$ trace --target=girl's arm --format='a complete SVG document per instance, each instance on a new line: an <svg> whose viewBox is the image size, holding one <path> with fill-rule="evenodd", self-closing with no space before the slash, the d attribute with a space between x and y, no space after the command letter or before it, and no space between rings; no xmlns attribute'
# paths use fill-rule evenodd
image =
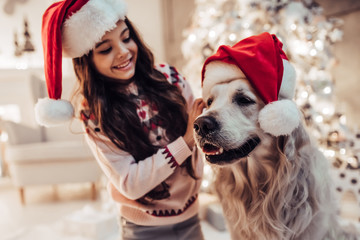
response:
<svg viewBox="0 0 360 240"><path fill-rule="evenodd" d="M136 163L136 162L133 156L126 152L117 148L111 141L104 136L94 137L87 135L86 138L102 170L119 192L129 199L139 199L158 185L172 174L176 168L180 166L192 152L185 141L183 137L180 137L166 146L159 149L156 153L149 157Z"/></svg>
<svg viewBox="0 0 360 240"><path fill-rule="evenodd" d="M142 197L157 186L166 179L192 154L191 150L194 146L193 133L193 122L203 109L204 105L201 99L195 101L189 84L184 79L176 70L168 65L163 65L163 68L158 70L164 73L164 69L168 72L164 74L168 80L179 87L188 104L189 112L189 119L187 129L185 135L179 138L160 149L153 155L145 159L136 162L132 155L116 147L107 137L100 133L87 135L87 140L103 171L116 189L128 199L138 199Z"/></svg>
<svg viewBox="0 0 360 240"><path fill-rule="evenodd" d="M89 145L99 163L100 167L116 189L128 199L138 199L142 197L157 186L174 172L176 168L180 166L192 153L191 149L194 147L193 132L193 122L200 113L204 107L202 99L197 99L193 105L193 107L189 113L189 119L187 129L185 135L176 139L176 140L161 148L153 155L140 161L136 162L133 156L117 147L106 137L100 133L96 133L87 134L86 138Z"/></svg>

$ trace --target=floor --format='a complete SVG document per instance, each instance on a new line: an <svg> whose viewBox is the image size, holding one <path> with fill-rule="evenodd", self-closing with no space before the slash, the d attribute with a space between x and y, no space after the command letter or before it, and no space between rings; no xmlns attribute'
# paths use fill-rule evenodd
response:
<svg viewBox="0 0 360 240"><path fill-rule="evenodd" d="M117 224L114 215L114 205L108 198L106 191L98 185L98 196L96 201L91 201L91 188L90 184L61 185L55 188L51 186L30 187L26 189L25 195L26 199L26 205L22 206L20 202L18 191L12 186L10 180L6 178L0 178L0 235L2 240L97 240L117 240ZM205 220L201 220L201 225L205 236L205 240L230 240L230 234L226 231L219 231ZM343 202L341 214L345 219L359 221L356 215L353 210L358 208L354 196L348 194ZM215 202L215 198L211 195L201 194L200 201L202 206L200 210L200 217L204 219L205 206ZM109 235L100 235L106 232L113 233ZM102 219L99 223L94 219Z"/></svg>
<svg viewBox="0 0 360 240"><path fill-rule="evenodd" d="M20 202L18 191L12 187L11 182L7 179L0 179L0 235L2 240L91 240L95 239L104 240L113 240L117 239L117 229L111 229L112 234L108 236L99 235L99 233L104 232L103 225L98 224L95 232L95 223L83 221L83 223L69 228L68 219L76 220L76 214L79 216L96 216L96 218L104 217L104 214L100 215L99 211L110 213L114 206L108 199L106 191L103 189L98 191L98 196L96 201L91 201L91 194L90 184L61 185L55 188L51 186L39 186L30 187L25 190L26 205L22 206ZM202 221L201 224L206 240L229 240L231 235L226 231L219 231L212 226L206 221ZM214 201L209 197L203 195L199 198L205 204ZM105 228L109 228L109 224L114 225L114 218L110 218L106 223ZM115 221L115 228L117 226Z"/></svg>

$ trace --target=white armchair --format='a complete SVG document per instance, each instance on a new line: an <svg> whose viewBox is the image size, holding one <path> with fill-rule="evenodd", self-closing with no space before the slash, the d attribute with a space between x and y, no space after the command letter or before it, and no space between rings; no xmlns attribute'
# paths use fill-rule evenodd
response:
<svg viewBox="0 0 360 240"><path fill-rule="evenodd" d="M91 182L92 186L92 199L96 199L96 191L95 184L101 176L101 172L92 153L83 138L83 134L72 134L66 125L54 128L44 128L40 127L34 128L29 127L9 121L3 121L1 127L8 135L8 141L5 147L5 157L12 182L19 190L22 204L25 204L25 197L24 188L33 185L55 185L65 183Z"/></svg>
<svg viewBox="0 0 360 240"><path fill-rule="evenodd" d="M101 178L101 172L92 153L84 140L84 131L81 126L81 121L75 120L68 124L52 128L47 128L39 126L35 121L34 106L38 98L43 98L46 94L45 82L39 78L42 72L35 74L28 71L13 71L9 72L1 71L0 80L0 106L12 104L19 106L21 118L18 122L6 120L0 121L0 129L8 134L8 140L6 143L4 156L10 177L14 185L19 188L21 201L24 205L25 197L24 188L33 185L53 185L65 183L72 183L87 182L92 183L92 198L95 199L96 195L95 183ZM74 78L64 80L63 89L63 96L68 99L72 88ZM3 118L7 117L3 114Z"/></svg>

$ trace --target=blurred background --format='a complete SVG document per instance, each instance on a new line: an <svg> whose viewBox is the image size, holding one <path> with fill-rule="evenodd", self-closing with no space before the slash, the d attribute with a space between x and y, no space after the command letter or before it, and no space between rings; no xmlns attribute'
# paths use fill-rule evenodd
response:
<svg viewBox="0 0 360 240"><path fill-rule="evenodd" d="M168 62L177 68L189 81L196 96L201 96L200 75L202 64L221 44L231 45L246 37L266 31L277 35L284 44L284 49L298 72L296 102L304 113L306 123L332 167L331 172L341 205L339 211L341 217L346 221L359 222L360 218L360 171L359 167L360 149L360 93L360 44L360 0L354 0L139 0L128 0L128 16L139 30L154 53L157 62ZM83 139L80 124L75 121L65 126L49 129L38 126L32 109L38 98L46 96L43 69L43 58L41 40L41 17L46 8L55 1L49 0L0 0L0 151L0 235L8 239L117 239L116 209L105 191L105 181ZM212 170L206 165L200 200L202 224L207 239L230 239L216 198L212 192ZM75 83L71 59L63 59L63 98L69 98Z"/></svg>

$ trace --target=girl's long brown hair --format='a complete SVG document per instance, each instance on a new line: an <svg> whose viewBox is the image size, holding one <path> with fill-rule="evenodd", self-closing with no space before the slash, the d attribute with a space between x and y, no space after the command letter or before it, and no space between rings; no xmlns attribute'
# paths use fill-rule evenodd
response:
<svg viewBox="0 0 360 240"><path fill-rule="evenodd" d="M144 131L136 111L136 104L124 93L117 89L122 87L120 83L99 74L96 70L92 62L92 50L90 53L81 57L73 59L74 68L79 84L79 89L76 91L83 96L87 102L90 112L93 114L100 125L102 131L117 147L132 154L137 162L142 160L154 154L160 148L151 144L148 136ZM154 68L154 58L152 53L149 48L145 45L139 34L130 21L126 17L125 21L130 33L130 37L134 40L138 47L138 54L134 79L139 91L143 93L147 100L156 105L159 111L158 118L162 122L162 126L165 130L170 141L184 135L186 130L188 117L186 110L186 102L178 88L167 81L164 75ZM185 161L184 165L189 175L196 179L190 158Z"/></svg>

